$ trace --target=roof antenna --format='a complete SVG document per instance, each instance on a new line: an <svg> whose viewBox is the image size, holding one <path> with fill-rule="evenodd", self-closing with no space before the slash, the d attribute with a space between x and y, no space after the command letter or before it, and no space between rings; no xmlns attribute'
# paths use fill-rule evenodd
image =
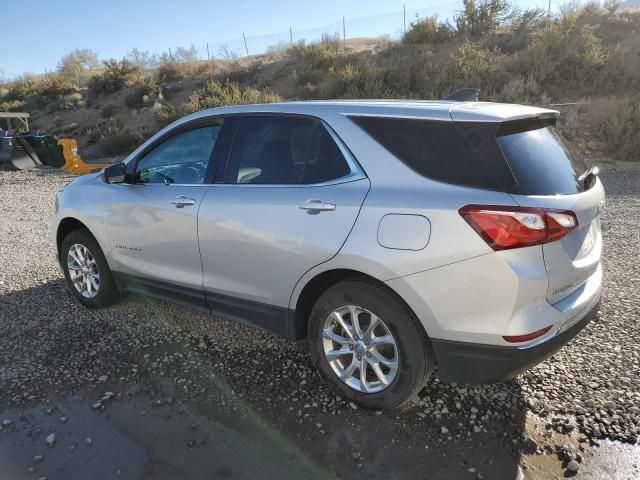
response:
<svg viewBox="0 0 640 480"><path fill-rule="evenodd" d="M447 101L455 101L466 102L464 101L478 102L479 95L480 89L476 88L467 88L459 90L452 92L441 100Z"/></svg>

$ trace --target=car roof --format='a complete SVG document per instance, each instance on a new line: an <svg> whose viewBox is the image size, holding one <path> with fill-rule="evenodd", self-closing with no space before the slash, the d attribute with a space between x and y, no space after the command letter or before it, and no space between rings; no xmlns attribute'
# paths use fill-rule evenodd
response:
<svg viewBox="0 0 640 480"><path fill-rule="evenodd" d="M206 116L239 113L283 113L317 115L329 114L390 116L442 120L499 122L534 117L558 117L558 111L523 105L486 102L471 102L416 100L381 100L334 100L300 101L261 104L241 105L209 109L187 116L185 120Z"/></svg>

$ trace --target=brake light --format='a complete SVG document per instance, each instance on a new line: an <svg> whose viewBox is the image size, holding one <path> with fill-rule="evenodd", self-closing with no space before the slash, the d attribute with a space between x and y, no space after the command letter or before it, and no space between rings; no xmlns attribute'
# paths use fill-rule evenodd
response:
<svg viewBox="0 0 640 480"><path fill-rule="evenodd" d="M475 231L495 250L503 250L547 243L562 238L578 226L577 218L574 212L566 210L512 206L490 205L466 205L459 210L460 214Z"/></svg>
<svg viewBox="0 0 640 480"><path fill-rule="evenodd" d="M513 343L523 342L535 339L540 337L547 333L553 326L549 326L544 328L528 334L511 336L503 336L503 339L508 342Z"/></svg>

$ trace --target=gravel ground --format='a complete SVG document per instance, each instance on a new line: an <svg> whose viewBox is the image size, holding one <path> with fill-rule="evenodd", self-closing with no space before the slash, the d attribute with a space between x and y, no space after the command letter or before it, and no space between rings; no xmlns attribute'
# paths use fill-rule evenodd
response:
<svg viewBox="0 0 640 480"><path fill-rule="evenodd" d="M547 478L577 473L583 478L638 478L640 474L640 348L640 301L640 165L606 166L602 176L609 197L603 214L605 287L601 313L578 338L548 360L511 382L486 386L444 385L435 378L410 407L400 412L366 412L336 396L320 380L305 351L268 334L160 302L133 296L109 309L93 312L78 305L67 291L48 239L47 222L56 189L71 179L55 170L0 171L0 478L223 478L236 477L347 478Z"/></svg>

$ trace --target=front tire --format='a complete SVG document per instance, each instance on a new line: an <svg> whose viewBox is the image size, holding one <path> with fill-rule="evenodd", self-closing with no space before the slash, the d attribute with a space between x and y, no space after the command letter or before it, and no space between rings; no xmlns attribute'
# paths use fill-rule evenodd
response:
<svg viewBox="0 0 640 480"><path fill-rule="evenodd" d="M331 383L337 393L365 407L377 409L397 408L405 404L421 390L433 372L435 364L431 346L419 321L405 304L386 288L371 281L357 278L343 281L331 287L321 295L312 309L309 327L309 343L312 357L322 376Z"/></svg>
<svg viewBox="0 0 640 480"><path fill-rule="evenodd" d="M116 285L101 248L93 236L87 230L81 229L72 232L64 238L61 246L60 255L61 263L67 284L71 292L80 303L89 308L103 308L111 305L119 300L121 295Z"/></svg>

